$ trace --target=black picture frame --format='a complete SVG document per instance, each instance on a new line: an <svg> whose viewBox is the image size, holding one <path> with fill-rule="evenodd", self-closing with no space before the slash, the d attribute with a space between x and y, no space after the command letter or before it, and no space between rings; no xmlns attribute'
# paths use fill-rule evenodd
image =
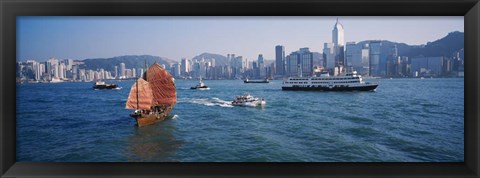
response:
<svg viewBox="0 0 480 178"><path fill-rule="evenodd" d="M305 177L309 176L322 177L465 177L480 177L479 150L479 88L480 74L479 70L480 50L479 46L480 38L480 4L478 0L412 0L408 1L396 0L303 0L297 1L283 0L259 1L243 0L165 0L159 1L143 0L139 1L129 0L109 0L91 1L65 0L61 1L53 0L41 0L37 1L25 0L0 0L0 9L1 28L0 69L0 177L164 177L245 177L249 176L280 177ZM15 139L16 128L15 121L16 114L15 87L16 39L16 16L63 16L73 16L152 16L236 16L240 15L255 16L360 16L464 16L465 24L465 148L465 161L461 163L34 163L16 162Z"/></svg>

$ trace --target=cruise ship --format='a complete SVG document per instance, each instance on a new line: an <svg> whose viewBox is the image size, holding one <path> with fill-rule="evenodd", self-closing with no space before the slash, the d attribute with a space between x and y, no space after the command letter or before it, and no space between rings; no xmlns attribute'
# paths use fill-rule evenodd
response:
<svg viewBox="0 0 480 178"><path fill-rule="evenodd" d="M338 76L331 76L327 73L323 73L318 77L290 77L284 80L282 86L282 90L289 90L322 91L373 91L377 88L378 84L374 83L371 83L363 81L361 75L357 75L357 74L354 70L353 72Z"/></svg>

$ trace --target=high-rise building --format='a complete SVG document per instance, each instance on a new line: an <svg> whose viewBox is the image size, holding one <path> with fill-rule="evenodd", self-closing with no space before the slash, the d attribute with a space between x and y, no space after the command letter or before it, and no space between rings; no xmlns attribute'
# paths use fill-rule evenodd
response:
<svg viewBox="0 0 480 178"><path fill-rule="evenodd" d="M119 78L118 74L119 74L118 70L118 66L114 66L114 77L118 79Z"/></svg>
<svg viewBox="0 0 480 178"><path fill-rule="evenodd" d="M64 63L60 63L58 66L58 78L61 79L62 79L66 76L62 75L65 73L63 72L65 67Z"/></svg>
<svg viewBox="0 0 480 178"><path fill-rule="evenodd" d="M347 42L345 48L345 67L348 69L352 69L356 70L359 68L361 68L362 57L361 56L361 45L358 45L354 42Z"/></svg>
<svg viewBox="0 0 480 178"><path fill-rule="evenodd" d="M175 63L174 65L173 63L172 69L172 73L174 77L180 77L181 71L181 64L179 63Z"/></svg>
<svg viewBox="0 0 480 178"><path fill-rule="evenodd" d="M369 45L370 44L366 43L362 46L361 51L361 66L360 68L356 68L357 72L362 75L369 76Z"/></svg>
<svg viewBox="0 0 480 178"><path fill-rule="evenodd" d="M258 71L259 69L258 73L260 78L265 78L267 74L265 69L265 65L263 55L261 54L259 54L257 62L258 66Z"/></svg>
<svg viewBox="0 0 480 178"><path fill-rule="evenodd" d="M440 56L441 57L422 57L412 58L411 61L411 68L412 76L416 77L421 76L439 76L443 74L444 64L445 58Z"/></svg>
<svg viewBox="0 0 480 178"><path fill-rule="evenodd" d="M125 67L125 63L120 63L120 75L121 73L120 77L123 78L127 77L126 76L126 71L125 73L126 68Z"/></svg>
<svg viewBox="0 0 480 178"><path fill-rule="evenodd" d="M292 52L292 53L287 56L287 76L312 76L313 74L313 53L309 51L309 48L300 48L299 51Z"/></svg>
<svg viewBox="0 0 480 178"><path fill-rule="evenodd" d="M285 51L284 46L278 45L275 48L275 75L279 76L283 76L285 73L285 62L286 64L285 55Z"/></svg>
<svg viewBox="0 0 480 178"><path fill-rule="evenodd" d="M190 68L192 64L190 64L190 60L188 60L185 58L184 57L181 61L181 67L180 69L181 75L186 77L191 70L191 68Z"/></svg>
<svg viewBox="0 0 480 178"><path fill-rule="evenodd" d="M344 46L344 28L342 24L340 23L339 22L338 17L335 25L332 31L332 43L336 46Z"/></svg>
<svg viewBox="0 0 480 178"><path fill-rule="evenodd" d="M336 63L335 66L344 65L344 48L345 44L344 39L344 28L342 24L338 21L338 17L337 20L332 31L332 42L334 46L335 62Z"/></svg>
<svg viewBox="0 0 480 178"><path fill-rule="evenodd" d="M324 43L323 53L323 57L325 62L324 67L325 65L327 69L333 69L335 66L335 61L334 44L332 43Z"/></svg>
<svg viewBox="0 0 480 178"><path fill-rule="evenodd" d="M382 42L380 41L371 41L369 44L369 75L372 76L378 76L381 74L380 71L380 64L381 52Z"/></svg>

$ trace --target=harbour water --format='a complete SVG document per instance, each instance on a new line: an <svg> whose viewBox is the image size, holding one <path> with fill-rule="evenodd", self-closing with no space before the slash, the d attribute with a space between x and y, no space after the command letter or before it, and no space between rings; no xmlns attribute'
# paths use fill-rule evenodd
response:
<svg viewBox="0 0 480 178"><path fill-rule="evenodd" d="M464 79L460 78L426 79L377 79L380 84L375 92L329 92L281 91L281 80L275 80L268 84L245 84L240 80L204 80L211 90L191 90L199 81L176 80L177 92L177 102L168 120L149 126L138 128L134 126L135 122L128 114L132 111L124 109L130 88L134 81L110 81L123 87L119 90L92 90L93 83L57 83L17 84L16 117L17 129L16 154L18 162L162 162L166 161L183 162L464 162ZM263 97L268 102L264 108L233 107L230 103L236 95L240 95L247 92L256 97Z"/></svg>

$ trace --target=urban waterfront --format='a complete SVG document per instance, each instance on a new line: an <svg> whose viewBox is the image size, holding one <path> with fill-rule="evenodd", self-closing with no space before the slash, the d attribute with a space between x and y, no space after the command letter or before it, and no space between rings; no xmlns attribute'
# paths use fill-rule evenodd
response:
<svg viewBox="0 0 480 178"><path fill-rule="evenodd" d="M240 80L206 80L205 84L212 89L203 91L189 89L199 81L195 80L176 80L177 92L177 103L171 113L171 119L148 126L139 128L134 126L135 120L129 116L130 111L124 108L131 87L134 81L108 81L117 84L123 89L117 90L92 90L93 83L32 83L17 84L17 146L17 162L124 162L131 161L154 162L174 161L187 162L464 162L464 78L397 78L374 80L380 84L375 92L319 92L281 91L281 80L275 80L268 84L245 84ZM230 103L236 95L240 95L247 92L257 97L263 97L268 102L264 108L233 107Z"/></svg>

